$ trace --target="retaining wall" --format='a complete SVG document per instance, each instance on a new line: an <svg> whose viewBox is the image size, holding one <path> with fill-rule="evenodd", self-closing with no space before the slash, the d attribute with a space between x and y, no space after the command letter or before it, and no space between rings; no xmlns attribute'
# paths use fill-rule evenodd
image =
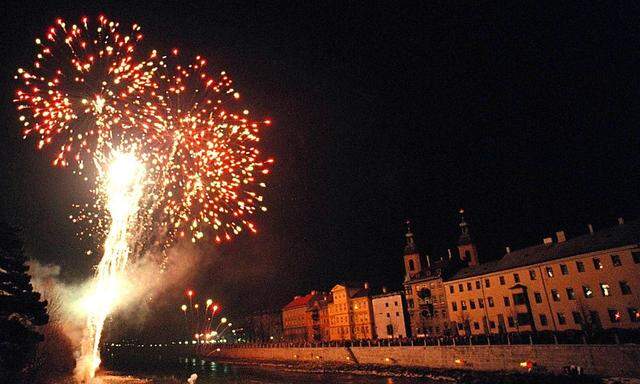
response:
<svg viewBox="0 0 640 384"><path fill-rule="evenodd" d="M389 365L426 368L467 369L485 371L524 371L520 364L527 361L533 362L538 366L552 372L561 372L564 366L575 365L582 367L586 373L609 377L613 376L640 377L640 346L636 345L485 345L481 346L408 346L386 347L350 347L352 354L344 347L300 348L296 347L276 348L240 347L225 347L215 348L206 353L209 357L216 358L281 361L307 361L350 364L358 363L363 364Z"/></svg>

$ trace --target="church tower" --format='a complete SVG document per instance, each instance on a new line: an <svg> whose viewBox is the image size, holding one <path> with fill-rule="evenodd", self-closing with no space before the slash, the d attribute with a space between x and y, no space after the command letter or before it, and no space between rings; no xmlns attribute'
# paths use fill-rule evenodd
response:
<svg viewBox="0 0 640 384"><path fill-rule="evenodd" d="M406 274L405 275L405 281L409 281L413 277L419 275L423 271L423 267L420 256L415 243L411 229L409 220L406 221L407 229L406 238L406 242L404 250L404 262Z"/></svg>
<svg viewBox="0 0 640 384"><path fill-rule="evenodd" d="M479 264L477 250L476 246L472 240L471 236L469 232L469 226L464 217L464 209L459 210L461 221L459 225L461 230L461 234L459 238L458 245L459 255L461 260L467 263L471 267L475 266Z"/></svg>

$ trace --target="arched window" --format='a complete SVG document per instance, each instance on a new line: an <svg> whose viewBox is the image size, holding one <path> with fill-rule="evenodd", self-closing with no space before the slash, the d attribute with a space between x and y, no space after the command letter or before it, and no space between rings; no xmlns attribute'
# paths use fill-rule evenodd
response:
<svg viewBox="0 0 640 384"><path fill-rule="evenodd" d="M409 269L410 271L414 271L415 270L414 261L415 260L409 260L408 265L409 265Z"/></svg>

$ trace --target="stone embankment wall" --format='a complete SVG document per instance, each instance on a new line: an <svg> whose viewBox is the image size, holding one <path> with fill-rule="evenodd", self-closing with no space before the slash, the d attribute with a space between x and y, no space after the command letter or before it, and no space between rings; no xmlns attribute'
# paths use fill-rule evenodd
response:
<svg viewBox="0 0 640 384"><path fill-rule="evenodd" d="M520 364L531 361L538 367L553 372L561 372L563 367L573 365L582 367L585 373L606 376L640 377L640 346L636 345L485 345L481 346L425 346L369 347L337 347L305 348L289 347L285 348L233 347L217 347L205 353L211 358L274 361L306 361L348 364L374 364L424 368L465 369L484 371L526 371Z"/></svg>

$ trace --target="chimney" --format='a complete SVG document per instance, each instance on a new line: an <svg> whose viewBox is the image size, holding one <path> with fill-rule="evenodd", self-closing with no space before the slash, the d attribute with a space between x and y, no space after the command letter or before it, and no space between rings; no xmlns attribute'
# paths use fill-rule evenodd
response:
<svg viewBox="0 0 640 384"><path fill-rule="evenodd" d="M364 284L364 289L369 289L369 284L370 283L366 282Z"/></svg>
<svg viewBox="0 0 640 384"><path fill-rule="evenodd" d="M593 225L592 224L588 224L589 233L593 235L594 233Z"/></svg>
<svg viewBox="0 0 640 384"><path fill-rule="evenodd" d="M553 243L553 239L551 237L547 237L543 239L543 243L546 245L549 245Z"/></svg>
<svg viewBox="0 0 640 384"><path fill-rule="evenodd" d="M618 217L618 223L619 225L623 225L624 223L624 219L622 217Z"/></svg>
<svg viewBox="0 0 640 384"><path fill-rule="evenodd" d="M566 241L566 236L564 231L557 231L556 233L557 241L558 243L562 243Z"/></svg>
<svg viewBox="0 0 640 384"><path fill-rule="evenodd" d="M447 248L449 260L453 259L452 258L452 253L450 247L448 250Z"/></svg>
<svg viewBox="0 0 640 384"><path fill-rule="evenodd" d="M387 289L384 285L382 288L382 293L385 294L387 293Z"/></svg>
<svg viewBox="0 0 640 384"><path fill-rule="evenodd" d="M507 254L511 253L511 249L508 245L505 249L506 249L506 252Z"/></svg>
<svg viewBox="0 0 640 384"><path fill-rule="evenodd" d="M427 266L430 267L430 256L428 255L426 255L426 258Z"/></svg>

